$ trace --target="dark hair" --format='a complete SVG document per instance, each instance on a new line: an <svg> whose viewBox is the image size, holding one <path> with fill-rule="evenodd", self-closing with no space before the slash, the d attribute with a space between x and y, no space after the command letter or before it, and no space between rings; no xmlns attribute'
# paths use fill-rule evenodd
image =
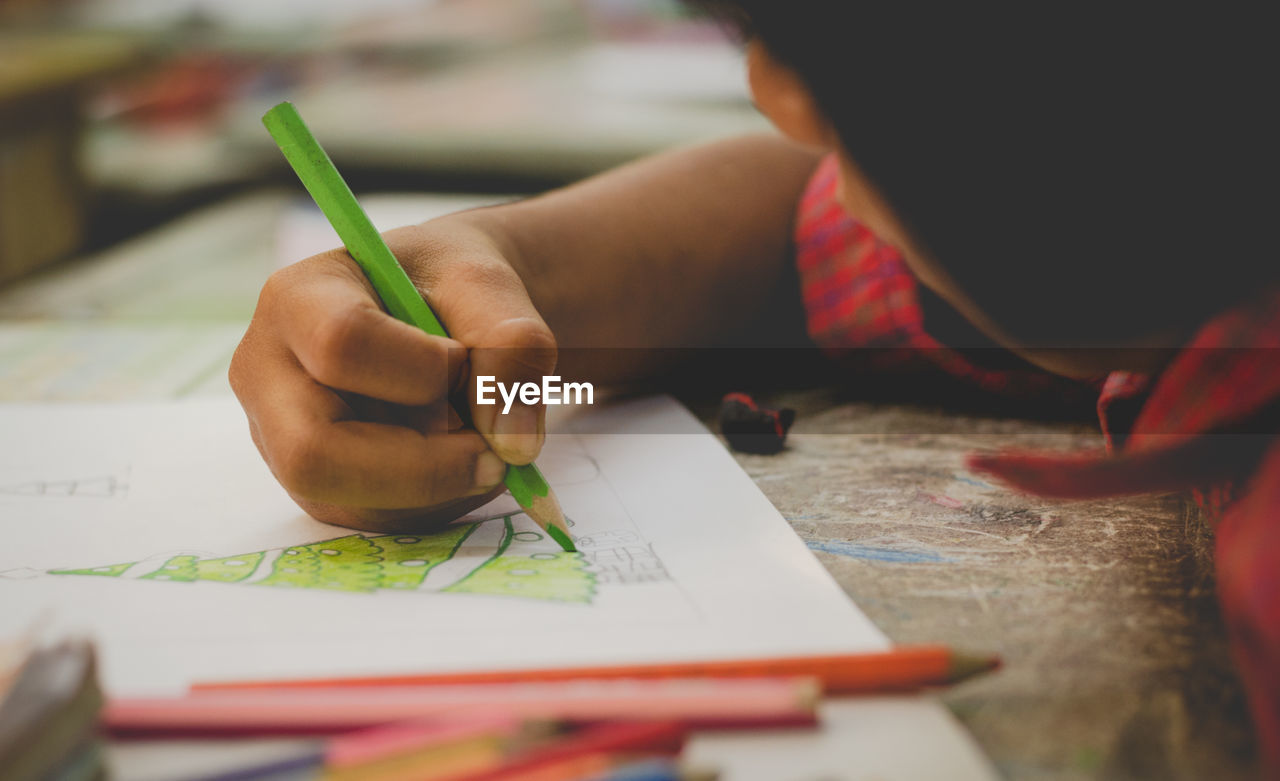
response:
<svg viewBox="0 0 1280 781"><path fill-rule="evenodd" d="M1222 308L1280 280L1270 225L1276 221L1275 131L1265 106L1275 101L1277 71L1262 4L1243 8L1182 4L922 3L908 2L848 3L835 0L703 0L690 3L730 20L803 78L848 152L886 198L914 236L984 310L1021 342L1039 346L1114 345L1175 328L1182 336Z"/></svg>

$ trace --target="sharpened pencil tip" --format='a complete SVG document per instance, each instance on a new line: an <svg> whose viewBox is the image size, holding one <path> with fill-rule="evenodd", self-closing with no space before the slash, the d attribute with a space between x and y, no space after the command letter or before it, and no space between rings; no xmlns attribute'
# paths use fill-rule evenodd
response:
<svg viewBox="0 0 1280 781"><path fill-rule="evenodd" d="M555 526L547 526L547 533L561 546L564 551L569 552L577 552L576 547L570 537Z"/></svg>
<svg viewBox="0 0 1280 781"><path fill-rule="evenodd" d="M526 513L558 543L562 549L568 552L578 552L568 531L568 527L558 501L554 493L549 490L547 496L535 496Z"/></svg>
<svg viewBox="0 0 1280 781"><path fill-rule="evenodd" d="M949 683L956 683L974 676L999 669L1002 664L1000 657L995 655L974 655L957 653L952 656L949 679Z"/></svg>

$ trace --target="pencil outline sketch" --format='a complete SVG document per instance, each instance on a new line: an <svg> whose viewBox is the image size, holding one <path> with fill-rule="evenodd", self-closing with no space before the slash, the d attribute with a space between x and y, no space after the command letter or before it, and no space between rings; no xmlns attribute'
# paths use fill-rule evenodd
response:
<svg viewBox="0 0 1280 781"><path fill-rule="evenodd" d="M113 474L96 474L91 477L86 477L63 479L31 479L8 483L0 484L0 495L7 497L34 498L89 498L93 499L122 498L128 493L129 486L127 477Z"/></svg>
<svg viewBox="0 0 1280 781"><path fill-rule="evenodd" d="M659 583L673 584L687 602L683 588L673 579L651 544L634 528L634 521L593 457L582 450L553 456L547 466L557 485L567 486L598 481L612 496L632 526L594 529L577 538L579 552L562 552L513 502L468 516L431 534L380 534L356 532L317 541L226 556L204 551L179 550L115 564L0 573L0 577L29 577L36 574L85 576L172 583L208 582L221 584L371 594L388 591L504 597L566 604L593 605L601 586L615 587ZM578 525L571 516L565 520L571 528Z"/></svg>

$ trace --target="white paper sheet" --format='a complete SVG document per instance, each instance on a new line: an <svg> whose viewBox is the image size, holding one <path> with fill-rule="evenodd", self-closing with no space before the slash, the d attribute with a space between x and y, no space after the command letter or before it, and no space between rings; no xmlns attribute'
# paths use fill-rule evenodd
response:
<svg viewBox="0 0 1280 781"><path fill-rule="evenodd" d="M581 559L562 554L507 497L499 498L433 542L413 535L373 536L322 524L306 517L275 482L250 442L243 414L233 400L141 405L0 405L0 519L6 542L0 549L0 632L13 633L44 613L60 627L83 627L101 642L104 683L112 694L169 693L198 680L344 675L760 656L879 649L886 639L853 605L736 463L690 414L670 399L653 397L568 417L538 461L556 489L583 552Z"/></svg>

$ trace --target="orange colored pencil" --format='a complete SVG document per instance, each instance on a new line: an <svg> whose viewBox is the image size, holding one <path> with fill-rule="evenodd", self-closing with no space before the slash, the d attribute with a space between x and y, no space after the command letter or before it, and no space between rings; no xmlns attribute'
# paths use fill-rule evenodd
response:
<svg viewBox="0 0 1280 781"><path fill-rule="evenodd" d="M906 646L882 652L854 654L563 668L553 668L344 678L198 683L192 691L390 686L427 686L495 683L542 683L578 680L695 678L738 678L810 676L818 679L827 695L904 691L951 684L1000 667L1000 657L992 655L978 656L958 653L945 646Z"/></svg>

